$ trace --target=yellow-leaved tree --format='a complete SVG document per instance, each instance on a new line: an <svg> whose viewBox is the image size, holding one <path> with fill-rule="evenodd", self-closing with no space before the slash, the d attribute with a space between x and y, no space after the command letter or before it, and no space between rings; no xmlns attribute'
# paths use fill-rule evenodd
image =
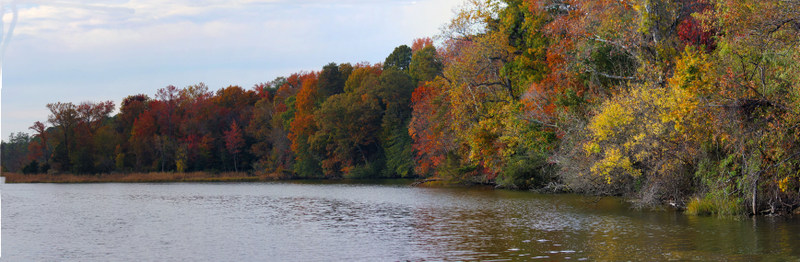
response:
<svg viewBox="0 0 800 262"><path fill-rule="evenodd" d="M589 181L586 185L598 187L607 192L620 193L629 191L631 186L637 186L632 181L637 180L644 183L637 183L646 188L640 192L671 192L665 189L683 187L691 182L691 168L696 162L696 157L703 144L712 138L712 130L709 124L710 117L706 101L709 92L712 88L713 78L708 56L689 46L676 62L674 75L668 80L668 84L663 88L645 83L632 85L630 89L622 92L607 100L599 107L587 126L587 138L582 147L588 162L583 174L577 178ZM677 198L681 193L679 189L674 195L649 196L645 201L654 201L663 198Z"/></svg>

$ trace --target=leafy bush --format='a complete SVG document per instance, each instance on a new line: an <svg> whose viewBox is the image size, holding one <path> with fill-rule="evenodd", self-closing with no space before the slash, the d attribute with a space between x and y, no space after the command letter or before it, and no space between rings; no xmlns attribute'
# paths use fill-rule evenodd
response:
<svg viewBox="0 0 800 262"><path fill-rule="evenodd" d="M348 172L344 174L344 178L353 179L359 179L380 178L383 173L383 170L385 170L385 159L379 158L375 160L366 164L360 165L354 167Z"/></svg>
<svg viewBox="0 0 800 262"><path fill-rule="evenodd" d="M22 168L22 172L25 174L34 174L39 172L39 166L38 161L34 160Z"/></svg>
<svg viewBox="0 0 800 262"><path fill-rule="evenodd" d="M539 188L543 187L549 182L553 180L554 166L547 163L544 155L524 155L522 156L515 156L511 158L498 176L496 182L498 186L508 188L524 189Z"/></svg>

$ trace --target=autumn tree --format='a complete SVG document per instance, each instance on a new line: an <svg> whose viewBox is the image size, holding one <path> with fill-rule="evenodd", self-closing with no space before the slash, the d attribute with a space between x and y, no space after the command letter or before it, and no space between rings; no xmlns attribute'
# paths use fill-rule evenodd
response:
<svg viewBox="0 0 800 262"><path fill-rule="evenodd" d="M449 100L444 91L440 83L428 82L416 88L412 95L412 117L410 121L408 130L409 134L412 139L412 147L414 151L415 169L415 173L428 176L433 174L444 161L448 154L456 149L456 144L454 138L454 132L447 123L450 117L448 108L449 104Z"/></svg>
<svg viewBox="0 0 800 262"><path fill-rule="evenodd" d="M375 95L375 90L381 70L377 67L364 64L359 64L354 67L345 82L344 92L327 98L319 109L315 111L314 122L319 129L309 138L310 151L320 159L322 171L327 177L358 176L371 176L376 173L374 169L379 169L383 167L377 132L380 128L380 118L382 110L379 98Z"/></svg>
<svg viewBox="0 0 800 262"><path fill-rule="evenodd" d="M797 130L798 122L798 98L795 94L798 87L798 40L800 36L800 4L796 1L717 1L716 8L696 17L703 19L705 30L719 30L713 70L718 76L706 90L716 91L709 97L710 105L720 110L716 123L724 140L722 157L731 159L731 163L722 170L732 170L739 175L734 178L744 182L738 185L723 182L731 178L717 175L714 169L707 169L708 186L718 192L722 189L719 185L734 188L739 192L739 199L745 199L748 213L757 214L766 209L770 213L780 212L800 203L800 196L794 192L798 187L796 171L800 166ZM722 161L709 161L710 166L722 167Z"/></svg>
<svg viewBox="0 0 800 262"><path fill-rule="evenodd" d="M417 38L412 41L412 45L411 47L412 53L415 53L426 47L431 46L433 46L433 42L432 38L428 37L424 37L422 38Z"/></svg>
<svg viewBox="0 0 800 262"><path fill-rule="evenodd" d="M50 158L50 147L48 143L49 137L45 124L37 120L29 129L34 130L34 137L39 141L32 141L30 148L30 152L32 159L38 159L42 163L47 163Z"/></svg>
<svg viewBox="0 0 800 262"><path fill-rule="evenodd" d="M321 162L322 169L327 177L339 177L352 172L356 166L368 166L373 159L373 155L378 148L377 133L380 128L379 122L381 110L376 97L366 94L361 95L351 93L335 95L326 100L315 116L315 122L319 129L309 140L311 149L319 154L324 156Z"/></svg>
<svg viewBox="0 0 800 262"><path fill-rule="evenodd" d="M224 109L222 117L226 120L246 121L249 117L249 109L258 99L258 98L253 90L246 90L238 86L228 86L217 91L215 96L212 98L212 102Z"/></svg>
<svg viewBox="0 0 800 262"><path fill-rule="evenodd" d="M181 120L178 124L178 131L176 135L175 160L177 170L203 170L208 167L213 165L213 159L212 155L213 149L213 137L219 126L216 123L220 117L228 117L220 114L219 105L215 103L212 99L214 95L204 83L197 84L188 86L179 90L178 95L177 110Z"/></svg>
<svg viewBox="0 0 800 262"><path fill-rule="evenodd" d="M233 155L234 171L238 172L238 163L237 157L241 150L244 145L244 140L242 132L238 126L235 121L231 125L229 130L225 131L224 134L225 142L225 146L229 153Z"/></svg>
<svg viewBox="0 0 800 262"><path fill-rule="evenodd" d="M47 106L51 113L48 117L48 120L53 126L58 128L60 135L63 139L57 142L57 145L54 151L53 162L54 160L54 167L61 171L69 171L71 168L70 158L71 148L74 144L71 139L73 132L73 128L78 124L78 115L77 108L74 104L57 102L49 104Z"/></svg>
<svg viewBox="0 0 800 262"><path fill-rule="evenodd" d="M158 127L152 111L145 111L137 117L131 129L131 133L129 138L129 142L131 146L132 152L135 158L134 170L146 171L157 170L158 162L156 162L154 156L156 156L155 148L153 147L157 134ZM157 102L151 102L147 104L159 103Z"/></svg>
<svg viewBox="0 0 800 262"><path fill-rule="evenodd" d="M513 157L530 155L529 151L542 152L549 146L550 137L539 125L524 118L525 114L521 100L529 84L540 79L547 71L544 53L546 41L541 34L535 34L543 24L542 15L534 13L520 2L510 1L503 3L495 1L470 1L446 27L443 36L446 40L440 53L442 66L441 80L436 82L449 103L442 110L450 111L446 123L454 135L456 148L447 154L450 160L437 162L456 163L463 173L450 175L455 179L466 179L481 182L493 181L507 166ZM525 170L521 176L530 177L539 171ZM416 126L411 134L418 134L424 127ZM423 123L414 121L412 125ZM429 73L425 78L432 78Z"/></svg>
<svg viewBox="0 0 800 262"><path fill-rule="evenodd" d="M314 118L315 104L322 104L326 97L321 94L318 89L318 73L311 73L303 76L303 80L293 104L294 115L291 121L290 128L289 138L292 142L290 147L296 156L296 160L294 169L301 177L313 177L321 174L321 168L319 164L319 158L311 151L309 143L309 138L315 134L318 128L315 123Z"/></svg>
<svg viewBox="0 0 800 262"><path fill-rule="evenodd" d="M147 95L141 94L129 96L123 99L120 105L120 110L116 118L116 130L118 134L117 148L115 148L115 166L118 171L122 171L126 169L132 169L135 162L134 155L130 141L131 133L136 119L143 113L148 110L148 104L150 99Z"/></svg>
<svg viewBox="0 0 800 262"><path fill-rule="evenodd" d="M287 162L291 155L289 145L287 127L284 126L280 115L288 109L285 103L286 94L278 91L289 83L286 78L280 77L272 81L264 83L257 84L254 88L261 98L253 107L253 111L252 118L249 125L245 129L247 134L255 139L250 151L256 159L254 166L254 171L261 173L272 172L281 170L287 170L290 168Z"/></svg>
<svg viewBox="0 0 800 262"><path fill-rule="evenodd" d="M77 110L79 122L75 129L75 138L76 146L74 152L70 157L75 170L79 173L85 173L110 172L114 167L114 144L106 141L117 141L112 127L106 122L115 108L115 104L111 101L104 102L83 102L77 106Z"/></svg>

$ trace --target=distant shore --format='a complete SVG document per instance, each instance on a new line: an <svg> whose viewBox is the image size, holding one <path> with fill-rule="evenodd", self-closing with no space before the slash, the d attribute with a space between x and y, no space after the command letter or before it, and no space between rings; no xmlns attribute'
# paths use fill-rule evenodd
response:
<svg viewBox="0 0 800 262"><path fill-rule="evenodd" d="M452 185L457 183L451 183L445 182L440 179L382 178L346 179L348 178L336 179L315 178L299 179L294 179L287 175L275 174L269 174L255 175L244 172L226 172L222 173L194 172L181 173L173 172L129 173L101 174L89 174L85 175L69 174L29 174L4 172L0 174L0 178L5 179L5 183L126 183L158 183L181 182L259 182L292 180L297 181L323 181L352 183L356 183L392 180L398 183L408 184L412 186L425 187L432 187Z"/></svg>
<svg viewBox="0 0 800 262"><path fill-rule="evenodd" d="M62 174L33 174L11 173L1 173L5 179L5 183L137 183L160 182L241 182L272 181L276 178L267 176L257 176L242 172L209 173L205 172L175 173L169 172L155 172L151 173L127 173L88 175Z"/></svg>

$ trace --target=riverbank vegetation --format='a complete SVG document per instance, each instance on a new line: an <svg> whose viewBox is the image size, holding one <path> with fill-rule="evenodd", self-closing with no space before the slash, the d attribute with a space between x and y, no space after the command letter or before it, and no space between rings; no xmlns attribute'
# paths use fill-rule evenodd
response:
<svg viewBox="0 0 800 262"><path fill-rule="evenodd" d="M672 1L650 0L617 1L599 0L468 0L436 39L423 38L395 48L383 63L330 63L318 71L297 73L245 89L234 85L212 92L203 83L182 88L170 86L158 90L154 97L142 94L126 97L115 115L113 102L55 103L46 105L51 113L46 123L35 122L32 136L19 132L3 143L3 168L11 172L88 174L119 172L249 172L256 175L277 174L284 178L345 178L418 177L492 184L517 189L554 189L601 195L626 195L645 205L671 203L701 214L784 214L800 206L800 18L800 0L686 0Z"/></svg>
<svg viewBox="0 0 800 262"><path fill-rule="evenodd" d="M2 174L6 179L6 183L107 183L111 182L124 183L144 183L167 182L241 182L270 181L275 179L267 176L257 176L242 172L229 172L216 174L204 172L187 172L183 173L171 172L130 173L124 174L121 173L96 175L76 174L34 174L12 173L7 172Z"/></svg>

